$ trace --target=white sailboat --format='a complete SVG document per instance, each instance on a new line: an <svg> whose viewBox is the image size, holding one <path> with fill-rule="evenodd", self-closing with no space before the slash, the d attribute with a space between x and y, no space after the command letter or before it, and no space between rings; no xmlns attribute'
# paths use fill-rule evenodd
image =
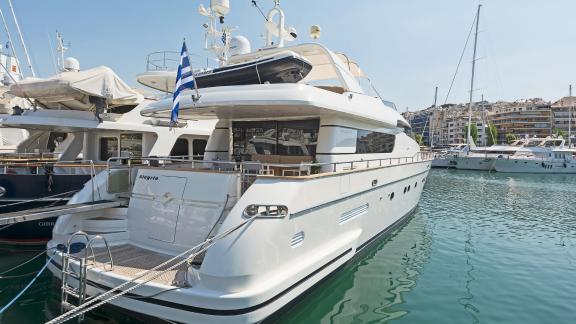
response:
<svg viewBox="0 0 576 324"><path fill-rule="evenodd" d="M421 151L417 143L402 131L408 124L398 112L362 88L357 80L365 77L354 61L317 43L284 46L285 41L293 39L295 32L285 26L285 15L277 0L267 19L267 44L261 50L230 54L223 65L249 64L263 57L272 57L279 53L293 53L310 64L313 69L300 81L218 86L199 89L200 97L192 97L193 91L185 92L180 102L180 117L193 120L220 118L209 139L204 160L181 163L169 158L157 159L159 167L123 167L131 177L127 221L112 232L94 230L98 223L113 218L113 210L59 218L50 248L88 240L86 251L93 247L95 256L85 263L72 251L60 250L49 268L63 282L63 306L68 312L50 322L57 323L82 314L89 309L108 303L132 312L169 321L192 323L238 323L259 322L276 312L335 271L380 237L403 223L417 206L430 168L431 156ZM167 99L152 104L141 113L154 118L169 118L173 100ZM228 13L228 1L211 1L211 20ZM67 296L78 295L81 305L72 305ZM110 168L111 181L118 181Z"/></svg>

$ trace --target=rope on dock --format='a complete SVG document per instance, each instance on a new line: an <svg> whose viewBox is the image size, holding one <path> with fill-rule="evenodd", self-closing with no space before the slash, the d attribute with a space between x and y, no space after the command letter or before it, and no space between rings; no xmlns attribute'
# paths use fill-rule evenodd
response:
<svg viewBox="0 0 576 324"><path fill-rule="evenodd" d="M46 324L58 324L63 323L110 302L138 288L187 262L192 261L196 256L205 251L217 242L250 223L258 217L256 216L246 220L234 227L199 244L168 260L151 269L147 270L134 278L102 294L93 296L89 301L45 323ZM169 267L157 273L153 272L181 258L181 260ZM136 281L142 279L141 283ZM124 290L120 290L126 287Z"/></svg>

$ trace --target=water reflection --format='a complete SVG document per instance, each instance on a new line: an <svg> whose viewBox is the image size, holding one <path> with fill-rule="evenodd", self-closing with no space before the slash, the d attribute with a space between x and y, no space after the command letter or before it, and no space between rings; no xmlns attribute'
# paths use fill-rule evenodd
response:
<svg viewBox="0 0 576 324"><path fill-rule="evenodd" d="M409 309L402 307L405 293L409 292L416 284L418 277L429 257L429 252L432 240L431 232L423 215L418 210L407 224L386 240L373 247L367 252L354 259L351 263L339 272L316 288L292 307L267 322L283 323L364 323L383 322L398 318L408 313Z"/></svg>

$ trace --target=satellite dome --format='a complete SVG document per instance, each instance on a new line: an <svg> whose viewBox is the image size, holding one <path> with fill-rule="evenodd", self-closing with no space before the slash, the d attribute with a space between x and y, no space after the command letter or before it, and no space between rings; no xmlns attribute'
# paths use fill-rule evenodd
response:
<svg viewBox="0 0 576 324"><path fill-rule="evenodd" d="M242 36L235 36L230 39L230 45L229 52L230 56L234 56L238 55L247 54L251 52L251 45L249 41L246 37Z"/></svg>
<svg viewBox="0 0 576 324"><path fill-rule="evenodd" d="M72 72L76 72L80 71L80 66L79 62L76 58L70 57L68 57L64 59L63 67L65 71Z"/></svg>

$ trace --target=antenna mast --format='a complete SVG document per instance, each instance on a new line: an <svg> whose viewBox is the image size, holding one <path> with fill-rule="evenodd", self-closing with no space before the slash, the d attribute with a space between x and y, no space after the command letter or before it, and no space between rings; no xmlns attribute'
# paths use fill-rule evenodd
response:
<svg viewBox="0 0 576 324"><path fill-rule="evenodd" d="M478 6L476 19L476 23L475 38L473 54L472 68L471 83L470 92L469 109L468 122L467 137L466 142L468 145L468 150L467 154L469 154L471 143L470 144L471 134L472 112L473 96L474 86L475 72L475 68L477 57L477 47L478 37L479 23L480 13L482 5L480 3Z"/></svg>
<svg viewBox="0 0 576 324"><path fill-rule="evenodd" d="M21 30L19 26L18 22L11 0L8 0L9 5L17 30L20 40L21 43L24 50L28 65L33 77L36 77L36 75L32 65L28 51L23 38Z"/></svg>
<svg viewBox="0 0 576 324"><path fill-rule="evenodd" d="M62 72L64 69L64 57L65 53L68 49L68 48L64 43L64 41L60 32L56 31L57 44L58 60L58 67Z"/></svg>

